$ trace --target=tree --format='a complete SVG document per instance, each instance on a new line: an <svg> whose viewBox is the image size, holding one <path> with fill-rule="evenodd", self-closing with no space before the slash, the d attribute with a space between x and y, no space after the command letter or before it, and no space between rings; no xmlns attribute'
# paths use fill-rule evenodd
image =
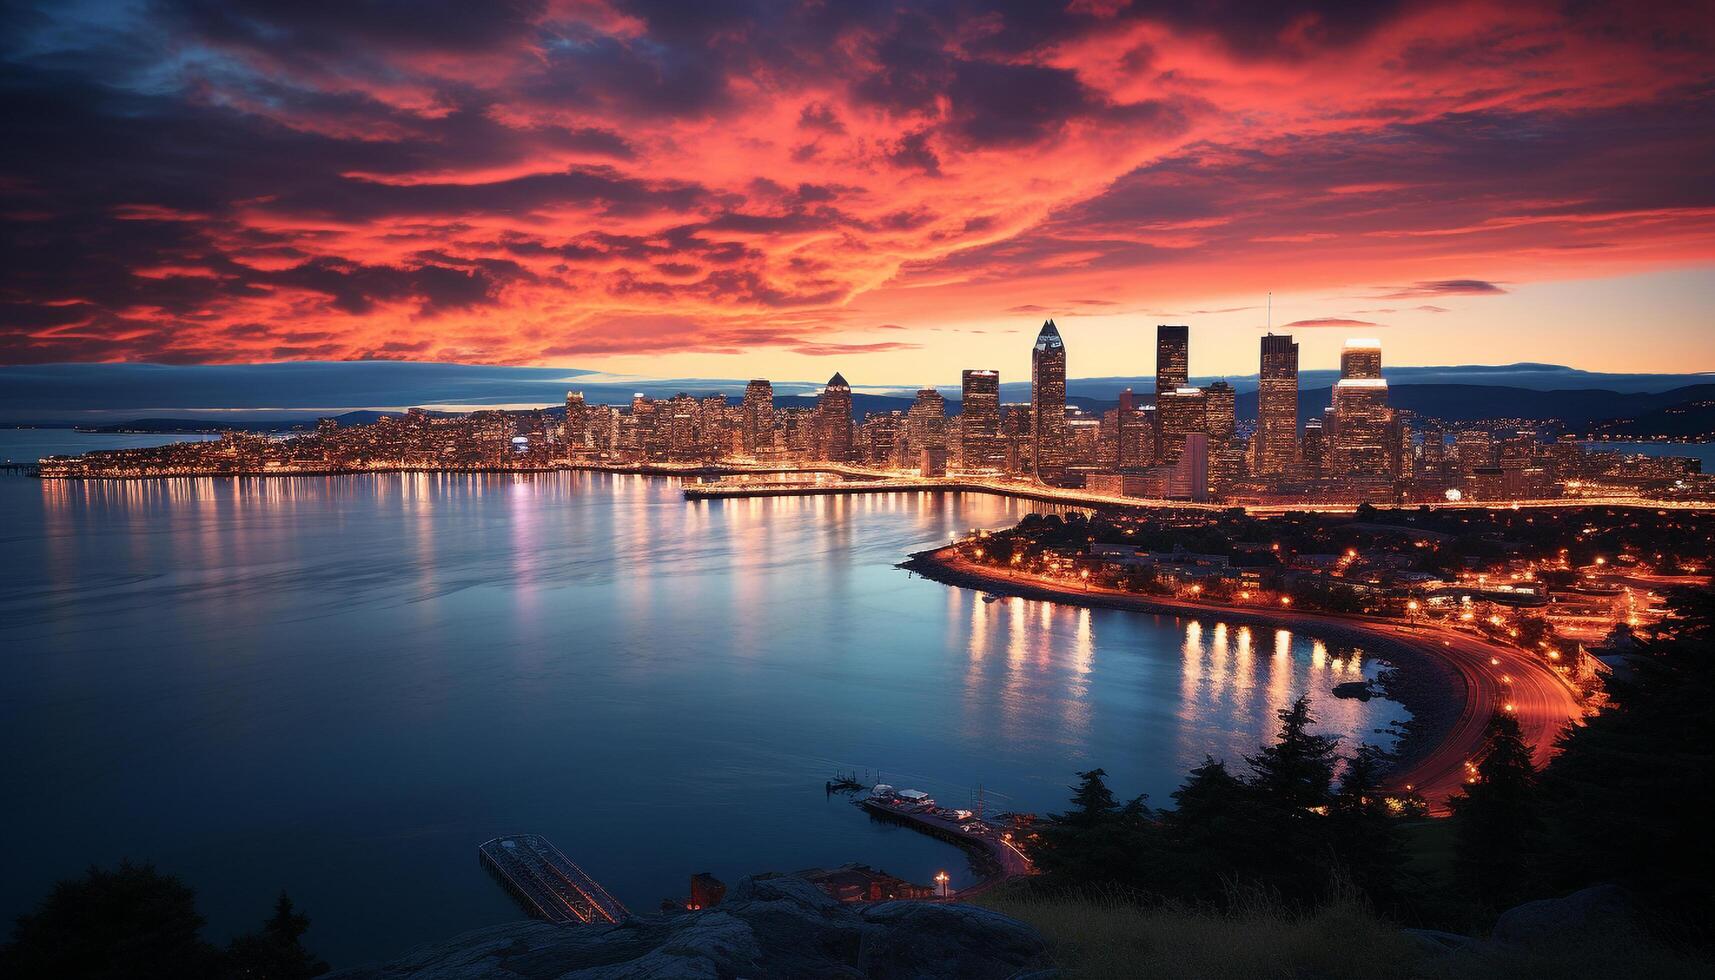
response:
<svg viewBox="0 0 1715 980"><path fill-rule="evenodd" d="M304 948L300 940L311 924L308 917L296 911L286 892L282 890L277 900L273 916L265 922L261 931L239 937L230 944L227 953L227 972L230 977L252 980L305 980L329 972L329 965Z"/></svg>
<svg viewBox="0 0 1715 980"><path fill-rule="evenodd" d="M1310 734L1308 728L1317 722L1310 712L1311 698L1304 694L1288 708L1276 711L1281 723L1275 744L1263 747L1257 755L1245 757L1254 774L1249 783L1262 800L1289 811L1302 815L1315 808L1326 807L1331 801L1331 789L1337 760L1337 737Z"/></svg>
<svg viewBox="0 0 1715 980"><path fill-rule="evenodd" d="M1163 814L1162 820L1168 844L1169 871L1160 890L1193 901L1216 902L1225 899L1229 883L1254 882L1272 873L1277 858L1269 820L1257 803L1252 789L1228 770L1224 763L1207 756L1202 765L1192 769L1181 787L1172 794L1177 807Z"/></svg>
<svg viewBox="0 0 1715 980"><path fill-rule="evenodd" d="M1561 752L1544 773L1543 789L1548 838L1547 863L1555 890L1564 891L1597 882L1620 882L1649 907L1654 924L1704 944L1710 941L1709 924L1715 920L1715 893L1705 870L1713 860L1706 816L1715 809L1710 778L1715 730L1715 592L1703 589L1680 591L1668 597L1668 615L1657 630L1639 638L1629 662L1633 679L1608 683L1614 706L1562 735Z"/></svg>
<svg viewBox="0 0 1715 980"><path fill-rule="evenodd" d="M1405 861L1405 849L1400 827L1400 819L1381 789L1380 778L1385 765L1386 753L1373 745L1363 744L1348 758L1330 813L1330 835L1335 853L1352 881L1379 907L1392 907L1398 899L1398 878Z"/></svg>
<svg viewBox="0 0 1715 980"><path fill-rule="evenodd" d="M1468 892L1497 909L1527 893L1527 875L1541 832L1536 772L1516 718L1504 712L1495 712L1488 725L1485 756L1478 764L1475 780L1448 802L1453 812L1456 875Z"/></svg>
<svg viewBox="0 0 1715 980"><path fill-rule="evenodd" d="M1039 832L1040 842L1035 855L1037 865L1053 880L1067 885L1119 884L1135 888L1145 887L1153 862L1150 855L1156 849L1149 811L1141 795L1121 805L1106 784L1106 772L1099 768L1078 774L1080 782L1073 792L1073 808L1064 813L1049 815Z"/></svg>
<svg viewBox="0 0 1715 980"><path fill-rule="evenodd" d="M209 978L217 975L219 952L199 936L205 919L196 911L194 891L177 878L158 873L153 866L123 862L113 872L91 866L83 878L61 881L35 911L18 917L11 942L0 949L0 975L27 980L64 977L97 980L152 980L156 978Z"/></svg>

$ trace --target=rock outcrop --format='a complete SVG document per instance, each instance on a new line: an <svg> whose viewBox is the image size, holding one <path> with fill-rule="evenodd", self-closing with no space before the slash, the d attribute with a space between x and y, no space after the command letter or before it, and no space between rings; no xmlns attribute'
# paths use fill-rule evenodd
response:
<svg viewBox="0 0 1715 980"><path fill-rule="evenodd" d="M759 876L740 881L717 909L639 917L618 925L563 928L536 922L522 922L483 929L418 949L392 963L334 973L341 980L616 980L620 978L874 978L897 977L981 979L1015 977L1046 966L1046 943L1031 927L1000 914L973 906L912 901L843 906L808 881L793 877Z"/></svg>

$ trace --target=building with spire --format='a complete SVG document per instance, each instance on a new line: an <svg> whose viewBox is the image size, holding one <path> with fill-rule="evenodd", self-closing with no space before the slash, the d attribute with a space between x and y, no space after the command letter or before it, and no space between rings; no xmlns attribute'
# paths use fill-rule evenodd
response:
<svg viewBox="0 0 1715 980"><path fill-rule="evenodd" d="M1033 434L1033 473L1037 482L1058 483L1065 478L1068 428L1066 421L1066 350L1055 323L1050 319L1044 323L1035 342L1032 355L1031 415Z"/></svg>
<svg viewBox="0 0 1715 980"><path fill-rule="evenodd" d="M821 460L844 463L851 459L853 442L852 396L849 385L840 373L836 372L830 379L819 398L817 407L818 455Z"/></svg>

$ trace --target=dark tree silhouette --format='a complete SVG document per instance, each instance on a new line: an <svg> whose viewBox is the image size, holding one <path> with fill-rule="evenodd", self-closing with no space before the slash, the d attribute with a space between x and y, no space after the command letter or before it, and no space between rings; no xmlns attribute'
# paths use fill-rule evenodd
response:
<svg viewBox="0 0 1715 980"><path fill-rule="evenodd" d="M1655 633L1639 639L1629 662L1634 678L1608 684L1616 705L1563 735L1561 753L1544 773L1545 816L1550 829L1548 858L1555 890L1564 891L1596 882L1620 882L1650 907L1651 922L1706 946L1711 940L1710 923L1715 921L1715 892L1705 869L1715 862L1706 822L1715 805L1710 778L1715 732L1715 592L1703 589L1680 591L1669 597L1669 614Z"/></svg>
<svg viewBox="0 0 1715 980"><path fill-rule="evenodd" d="M1149 857L1155 849L1152 817L1141 795L1121 805L1107 785L1105 770L1096 769L1079 773L1080 782L1073 792L1073 807L1068 812L1049 815L1039 832L1040 840L1036 855L1037 865L1055 881L1076 886L1095 884L1120 884L1132 887L1144 887L1153 863Z"/></svg>
<svg viewBox="0 0 1715 980"><path fill-rule="evenodd" d="M296 911L287 893L283 889L277 900L274 913L259 932L239 937L230 944L227 953L227 971L230 976L247 980L308 980L329 971L329 965L304 948L301 941L310 924L308 917Z"/></svg>
<svg viewBox="0 0 1715 980"><path fill-rule="evenodd" d="M1305 694L1290 706L1277 712L1281 722L1275 744L1263 747L1257 755L1245 757L1253 772L1251 786L1262 801L1300 815L1308 815L1312 809L1326 807L1332 802L1331 791L1337 759L1338 738L1311 734L1308 729L1317 722L1310 712L1310 698Z"/></svg>
<svg viewBox="0 0 1715 980"><path fill-rule="evenodd" d="M19 980L86 977L90 980L154 980L211 978L219 975L219 952L199 936L205 919L196 911L194 891L177 878L158 873L153 866L124 863L112 871L91 867L83 878L60 882L34 912L18 917L11 942L0 948L0 975Z"/></svg>
<svg viewBox="0 0 1715 980"><path fill-rule="evenodd" d="M1475 780L1448 801L1452 810L1455 846L1455 871L1466 891L1497 909L1528 893L1531 859L1542 834L1536 772L1516 718L1504 712L1495 712L1488 725L1485 756L1478 765Z"/></svg>
<svg viewBox="0 0 1715 980"><path fill-rule="evenodd" d="M1330 811L1329 835L1335 854L1352 881L1379 907L1392 908L1398 900L1398 879L1405 860L1405 850L1399 818L1381 788L1380 779L1385 766L1386 754L1375 746L1364 744L1348 759Z"/></svg>

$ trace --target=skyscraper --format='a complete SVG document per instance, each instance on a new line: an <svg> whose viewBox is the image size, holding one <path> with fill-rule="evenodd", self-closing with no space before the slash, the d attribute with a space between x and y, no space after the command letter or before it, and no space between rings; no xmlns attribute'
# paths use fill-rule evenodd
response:
<svg viewBox="0 0 1715 980"><path fill-rule="evenodd" d="M563 437L567 447L568 456L574 459L583 454L590 443L588 416L583 392L567 392L565 405L566 411L563 432Z"/></svg>
<svg viewBox="0 0 1715 980"><path fill-rule="evenodd" d="M1164 464L1176 462L1184 451L1187 436L1193 434L1207 434L1208 429L1206 396L1203 389L1184 386L1157 394L1157 419L1161 434L1158 462Z"/></svg>
<svg viewBox="0 0 1715 980"><path fill-rule="evenodd" d="M1261 338L1261 361L1259 377L1258 424L1254 439L1254 469L1257 474L1277 477L1291 474L1297 459L1298 367L1298 346L1289 335L1275 335L1271 333Z"/></svg>
<svg viewBox="0 0 1715 980"><path fill-rule="evenodd" d="M1047 320L1041 329L1034 345L1032 359L1031 407L1033 435L1033 471L1038 482L1055 483L1063 479L1065 474L1067 431L1065 414L1066 398L1066 350L1053 320Z"/></svg>
<svg viewBox="0 0 1715 980"><path fill-rule="evenodd" d="M934 387L924 387L918 391L916 398L908 414L907 431L911 450L914 456L923 450L934 448L945 449L947 444L946 431L945 399Z"/></svg>
<svg viewBox="0 0 1715 980"><path fill-rule="evenodd" d="M774 440L774 416L772 387L769 381L755 378L747 384L741 408L741 437L744 452L753 456L773 448Z"/></svg>
<svg viewBox="0 0 1715 980"><path fill-rule="evenodd" d="M818 401L818 445L820 458L828 461L847 462L851 459L853 439L852 399L849 385L839 372L830 378Z"/></svg>
<svg viewBox="0 0 1715 980"><path fill-rule="evenodd" d="M1342 376L1334 385L1332 407L1335 422L1329 456L1330 476L1383 476L1390 470L1388 387L1381 375L1381 353L1379 341L1370 339L1347 340L1341 356Z"/></svg>
<svg viewBox="0 0 1715 980"><path fill-rule="evenodd" d="M1005 463L999 440L1000 425L999 376L996 370L968 370L962 371L962 398L960 418L960 465L966 469L997 467Z"/></svg>
<svg viewBox="0 0 1715 980"><path fill-rule="evenodd" d="M1188 325L1157 325L1156 378L1156 394L1158 398L1163 394L1184 387L1188 384Z"/></svg>

